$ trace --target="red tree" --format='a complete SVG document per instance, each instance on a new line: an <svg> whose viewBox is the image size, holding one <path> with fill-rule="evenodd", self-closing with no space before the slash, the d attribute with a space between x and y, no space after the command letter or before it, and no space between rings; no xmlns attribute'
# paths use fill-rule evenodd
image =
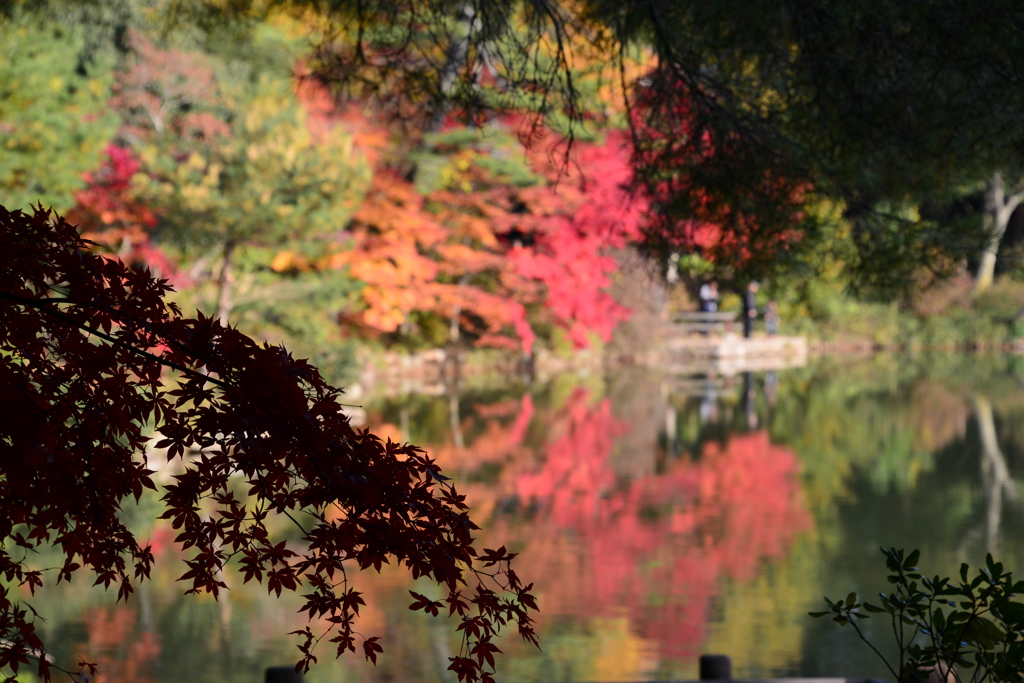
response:
<svg viewBox="0 0 1024 683"><path fill-rule="evenodd" d="M299 631L302 668L314 661L313 646L327 636L339 655L357 646L353 624L363 600L349 582L346 561L365 569L394 561L448 589L445 604L417 596L413 607L436 615L442 606L461 617L464 648L449 667L464 681L490 681L495 647L490 641L501 623L515 620L523 637L535 642L529 611L535 608L532 597L511 568L504 548L477 557L464 501L423 451L353 429L339 408L340 391L328 385L314 368L278 347L260 346L241 333L208 318L186 319L162 297L170 290L166 282L91 252L72 225L40 209L32 216L0 209L0 410L6 417L0 434L0 570L9 585L0 588L0 664L14 671L34 657L44 680L52 674L31 608L18 599L13 583L35 589L43 585L45 572L28 564L31 552L44 545L63 553L56 581L69 580L79 569L92 569L99 584L116 586L121 599L133 592L132 580L148 577L154 558L117 517L121 501L155 487L146 464L147 424L156 424L160 435L155 445L187 463L162 497L180 543L193 551L183 577L190 591L216 594L225 587L218 577L226 562L236 558L247 581L255 579L277 594L307 584L303 611L330 624L326 632ZM266 522L271 515L285 515L303 530L301 546L271 539ZM381 647L374 636L361 641L366 658L374 660ZM173 387L162 378L168 367L179 373Z"/></svg>
<svg viewBox="0 0 1024 683"><path fill-rule="evenodd" d="M88 187L75 194L76 204L68 214L68 220L79 226L84 238L94 241L115 253L125 262L148 266L157 276L166 278L178 285L183 283L184 277L171 262L165 253L150 241L150 230L156 225L157 217L150 208L132 195L132 178L140 169L140 163L131 150L111 143L106 150L107 158L98 170L83 174Z"/></svg>
<svg viewBox="0 0 1024 683"><path fill-rule="evenodd" d="M552 148L539 145L531 151L535 168L551 178L552 185L522 190L519 198L529 211L525 213L510 213L504 217L504 228L526 236L531 244L513 248L510 255L520 275L541 281L546 289L545 303L558 325L564 328L577 348L590 346L589 333L608 342L616 325L630 317L632 311L616 302L607 289L611 284L611 276L619 267L612 253L639 239L648 204L642 195L633 196L629 190L631 180L630 149L624 134L611 130L602 144L580 143L576 150L576 173L559 179L558 165L552 163Z"/></svg>

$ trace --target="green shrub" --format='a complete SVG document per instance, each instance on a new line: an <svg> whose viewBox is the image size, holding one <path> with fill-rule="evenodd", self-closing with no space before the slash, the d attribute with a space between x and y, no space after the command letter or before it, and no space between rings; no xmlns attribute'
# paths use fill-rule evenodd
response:
<svg viewBox="0 0 1024 683"><path fill-rule="evenodd" d="M1014 582L1011 574L988 554L985 566L971 579L967 563L960 566L959 580L936 576L929 578L916 567L920 554L917 549L905 557L903 550L882 549L893 592L879 594L879 604L860 602L855 592L840 600L825 599L828 610L809 614L813 617L829 616L841 626L851 626L857 634L885 663L890 672L899 683L916 683L936 676L939 681L954 680L958 683L1017 683L1024 672L1024 604L1014 601L1015 594L1024 591L1024 581ZM872 614L884 614L891 623L898 655L895 662L884 656L876 645L869 641L858 623Z"/></svg>

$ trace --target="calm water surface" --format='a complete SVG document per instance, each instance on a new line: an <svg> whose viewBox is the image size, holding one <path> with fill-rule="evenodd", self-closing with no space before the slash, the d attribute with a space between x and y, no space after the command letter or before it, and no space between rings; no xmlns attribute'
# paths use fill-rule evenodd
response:
<svg viewBox="0 0 1024 683"><path fill-rule="evenodd" d="M469 496L486 548L504 544L521 553L517 572L536 584L542 651L506 637L498 680L510 683L532 681L626 681L696 677L696 659L702 651L730 654L736 676L887 676L852 633L805 614L821 605L821 596L878 591L884 579L879 545L922 549L925 570L953 573L962 560L975 564L990 550L1013 569L1024 559L1024 529L1017 477L1024 475L1024 362L1009 357L887 356L863 360L826 360L807 368L728 379L664 377L650 370L628 370L604 378L563 376L543 385L464 389L451 396L394 398L367 403L370 425L376 432L425 446ZM182 596L172 531L144 522L156 503L130 512L141 535L151 538L161 562L155 575L126 606L88 584L87 577L36 598L55 654L66 663L80 653L100 664L109 681L196 683L211 681L262 681L262 668L296 660L287 632L305 624L295 616L296 599L275 600L230 574L231 594L219 602ZM357 578L369 604L359 628L365 635L383 635L385 654L375 668L352 656L337 662L326 647L307 681L453 681L446 667L457 646L451 623L408 611L410 589L436 596L437 590L392 571ZM868 631L884 640L882 624Z"/></svg>

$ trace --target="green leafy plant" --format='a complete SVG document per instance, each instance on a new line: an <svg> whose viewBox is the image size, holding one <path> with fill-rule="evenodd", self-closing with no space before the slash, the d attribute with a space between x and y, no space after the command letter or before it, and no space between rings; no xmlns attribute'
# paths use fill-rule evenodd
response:
<svg viewBox="0 0 1024 683"><path fill-rule="evenodd" d="M933 680L962 683L997 683L1020 680L1024 674L1024 604L1013 600L1024 588L1024 581L1018 581L988 554L985 564L973 578L969 578L970 566L961 563L959 579L927 577L916 567L921 551L915 550L905 557L904 550L882 549L889 574L887 578L893 589L891 593L880 593L880 605L859 601L857 593L851 592L845 599L833 600L825 598L828 610L808 613L817 618L829 616L841 626L852 626L858 635L884 662L899 683ZM857 622L870 617L868 613L889 615L898 653L898 662L890 661L867 637Z"/></svg>

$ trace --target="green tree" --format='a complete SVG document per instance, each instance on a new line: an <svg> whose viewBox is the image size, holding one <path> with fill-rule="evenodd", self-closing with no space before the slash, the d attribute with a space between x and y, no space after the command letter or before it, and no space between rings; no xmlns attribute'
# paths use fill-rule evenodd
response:
<svg viewBox="0 0 1024 683"><path fill-rule="evenodd" d="M1024 128L1017 114L1024 99L1019 66L1011 56L1023 46L1017 29L1024 17L1019 6L1005 1L978 6L941 0L913 3L873 0L866 2L703 3L673 0L653 4L643 13L638 2L615 8L591 2L602 22L621 42L649 44L659 57L658 66L637 89L640 170L650 186L671 192L661 196L669 228L711 206L739 208L733 228L741 235L792 229L791 192L774 192L777 186L806 189L801 199L824 195L842 202L857 250L854 264L871 283L907 284L920 264L942 267L981 250L985 237L980 221L968 228L945 220L945 207L962 194L979 190L997 172L1016 177ZM805 223L806 236L814 237L814 225Z"/></svg>
<svg viewBox="0 0 1024 683"><path fill-rule="evenodd" d="M116 131L117 119L107 108L113 77L113 58L108 52L94 52L87 60L84 54L85 38L83 31L40 19L27 13L18 13L15 17L0 20L0 203L8 207L26 209L35 202L63 211L73 204L73 193L85 186L82 174L98 166L105 146Z"/></svg>
<svg viewBox="0 0 1024 683"><path fill-rule="evenodd" d="M232 285L237 249L249 246L275 247L337 232L355 211L370 180L370 169L354 150L352 138L337 127L314 135L306 124L306 111L296 102L288 81L259 75L255 83L215 76L212 70L205 75L216 90L203 93L204 102L187 94L201 78L181 72L176 76L160 78L163 97L155 97L146 111L154 134L140 152L147 173L137 176L137 192L161 214L161 233L191 257L216 253L216 317L226 322L232 308ZM149 99L154 88L148 79L128 80L143 91L139 101ZM132 98L125 94L126 106L131 109Z"/></svg>

